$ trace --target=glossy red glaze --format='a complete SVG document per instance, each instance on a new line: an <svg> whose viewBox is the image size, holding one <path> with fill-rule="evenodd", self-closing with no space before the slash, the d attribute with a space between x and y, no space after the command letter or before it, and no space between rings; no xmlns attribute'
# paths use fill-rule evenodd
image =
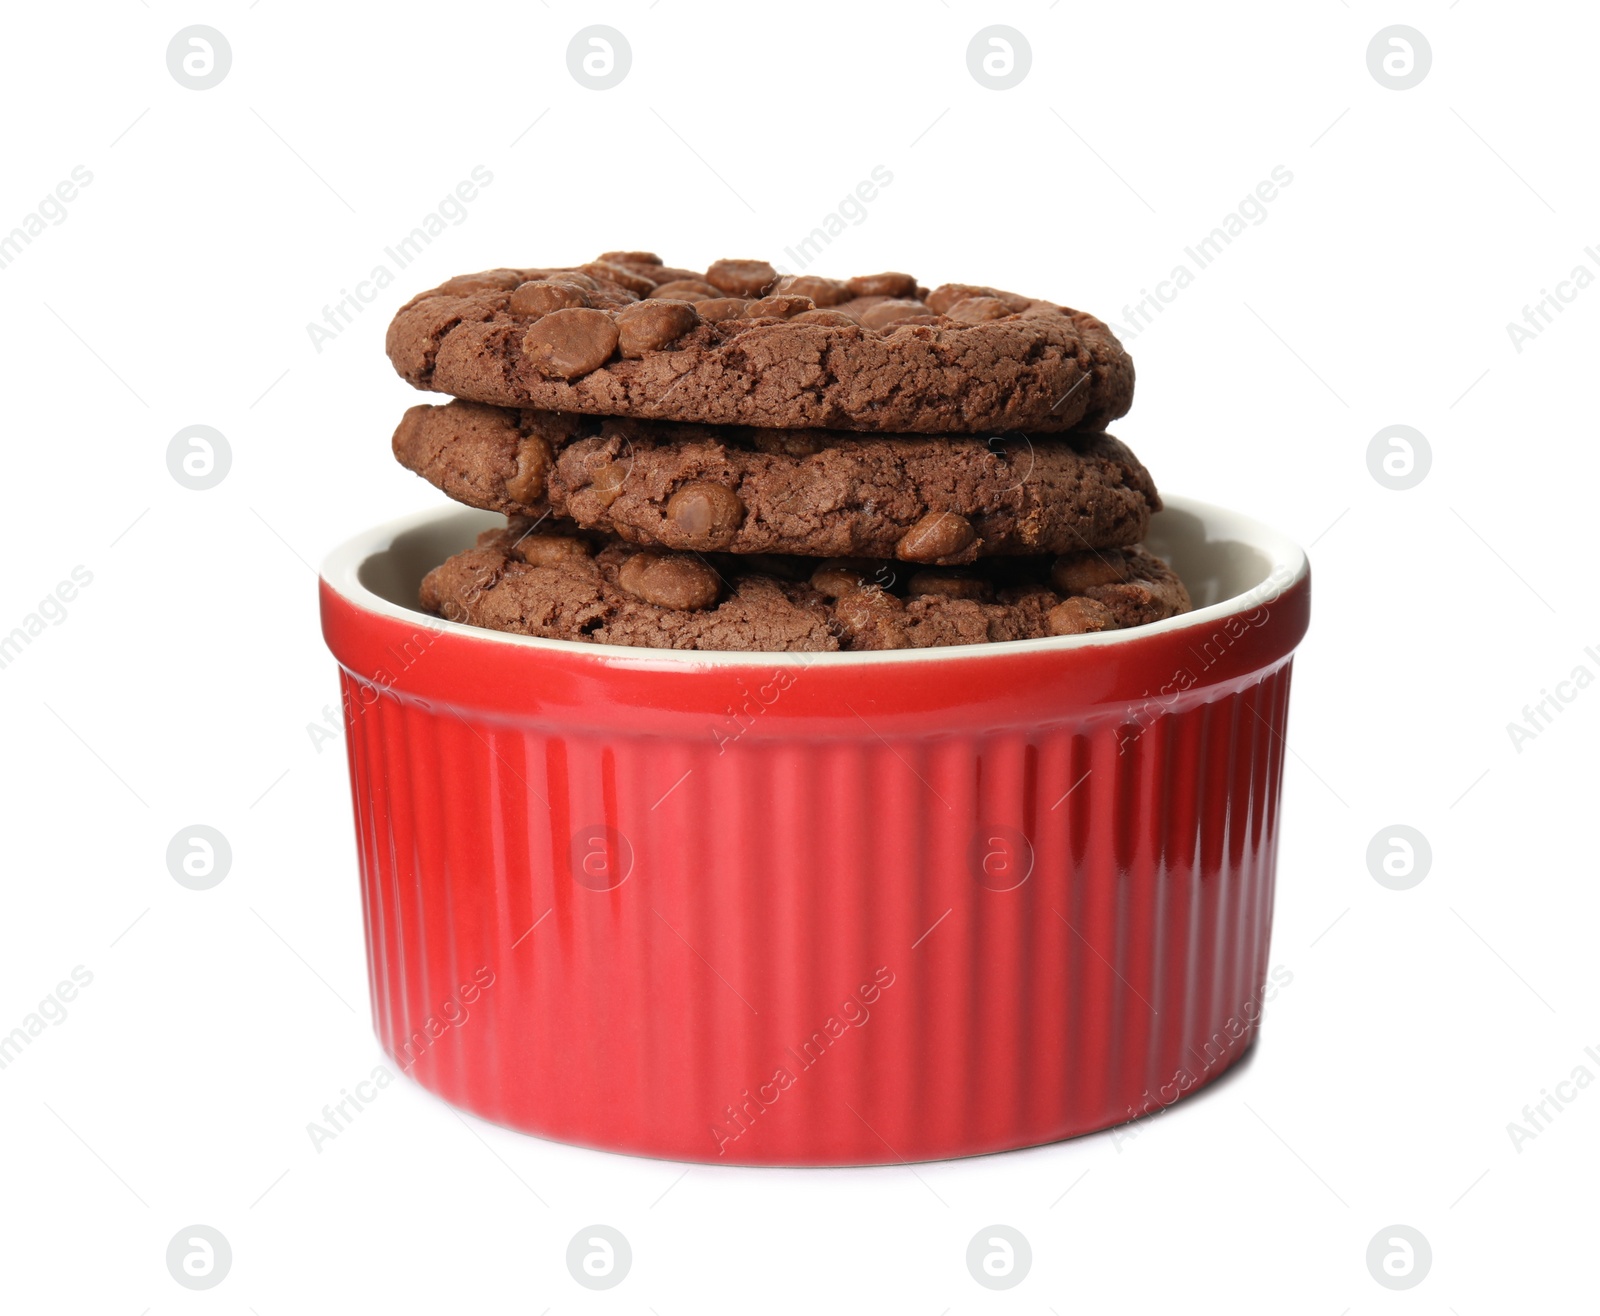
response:
<svg viewBox="0 0 1600 1316"><path fill-rule="evenodd" d="M1266 973L1291 654L1307 627L1310 588L1303 561L1281 594L1105 642L1050 641L809 664L804 655L717 659L511 640L368 604L323 582L323 630L342 667L374 1016L381 1043L403 1070L450 1102L503 1124L567 1142L687 1160L804 1165L914 1161L1056 1141L1154 1111L1228 1068L1253 1042Z"/></svg>

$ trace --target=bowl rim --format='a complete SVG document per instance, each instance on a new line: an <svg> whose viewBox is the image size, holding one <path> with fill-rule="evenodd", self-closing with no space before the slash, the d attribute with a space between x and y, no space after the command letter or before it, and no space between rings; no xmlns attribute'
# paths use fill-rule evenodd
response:
<svg viewBox="0 0 1600 1316"><path fill-rule="evenodd" d="M1199 518L1209 539L1229 538L1264 553L1269 565L1266 575L1251 589L1187 613L1139 627L1101 633L919 649L807 653L805 665L854 666L995 658L1034 652L1125 646L1168 633L1209 628L1228 617L1257 611L1300 583L1309 575L1309 556L1295 541L1253 517L1197 499L1162 493L1165 509ZM393 518L352 536L327 553L318 569L321 583L357 610L471 642L513 646L568 658L591 658L600 662L680 664L687 667L747 666L776 659L794 661L796 654L780 651L685 650L579 642L513 634L459 623L392 602L367 587L359 577L364 566L374 555L388 550L399 536L463 514L490 515L458 503Z"/></svg>

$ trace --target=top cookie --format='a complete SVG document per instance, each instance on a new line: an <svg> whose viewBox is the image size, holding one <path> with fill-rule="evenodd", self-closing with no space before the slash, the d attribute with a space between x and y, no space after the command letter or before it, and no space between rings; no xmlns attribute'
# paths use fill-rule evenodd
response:
<svg viewBox="0 0 1600 1316"><path fill-rule="evenodd" d="M556 269L499 269L454 278L406 303L391 323L385 345L396 370L412 385L483 403L684 422L928 434L1054 433L1102 429L1130 407L1135 375L1131 359L1105 324L1084 312L983 286L949 283L929 291L908 274L886 273L839 280L808 275L781 277L762 260L721 260L702 273L666 267L650 252L611 252L584 266Z"/></svg>

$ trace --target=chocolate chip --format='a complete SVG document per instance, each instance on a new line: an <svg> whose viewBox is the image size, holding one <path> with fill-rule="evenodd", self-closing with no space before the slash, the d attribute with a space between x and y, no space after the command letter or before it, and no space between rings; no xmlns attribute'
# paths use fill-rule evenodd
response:
<svg viewBox="0 0 1600 1316"><path fill-rule="evenodd" d="M932 310L939 314L947 314L952 307L961 301L974 298L993 298L1006 307L1009 314L1027 309L1030 299L982 285L960 284L945 284L933 290L925 299Z"/></svg>
<svg viewBox="0 0 1600 1316"><path fill-rule="evenodd" d="M822 326L859 327L859 321L846 314L831 310L814 310L803 312L793 317L789 323L810 324Z"/></svg>
<svg viewBox="0 0 1600 1316"><path fill-rule="evenodd" d="M470 295L483 292L515 288L523 279L519 271L507 269L497 269L453 277L440 285L438 292L450 295Z"/></svg>
<svg viewBox="0 0 1600 1316"><path fill-rule="evenodd" d="M1087 598L1075 597L1069 598L1054 606L1047 615L1046 622L1051 635L1072 635L1117 629L1116 621L1111 611L1099 602Z"/></svg>
<svg viewBox="0 0 1600 1316"><path fill-rule="evenodd" d="M1067 554L1057 558L1051 569L1051 579L1056 591L1065 594L1080 594L1091 588L1123 582L1128 578L1127 566L1122 554L1115 549Z"/></svg>
<svg viewBox="0 0 1600 1316"><path fill-rule="evenodd" d="M877 649L906 647L907 639L902 620L905 605L901 600L879 588L868 586L847 591L835 601L834 615L851 639L855 648Z"/></svg>
<svg viewBox="0 0 1600 1316"><path fill-rule="evenodd" d="M688 554L659 554L648 550L631 555L619 568L617 582L621 588L654 605L680 611L703 609L715 604L720 591L720 583L715 573L709 566Z"/></svg>
<svg viewBox="0 0 1600 1316"><path fill-rule="evenodd" d="M1139 624L1172 615L1173 609L1156 597L1160 587L1153 580L1133 579L1126 582L1114 583L1096 588L1091 597L1075 596L1071 601L1095 602L1111 610L1113 615L1120 623ZM1128 618L1139 618L1130 622Z"/></svg>
<svg viewBox="0 0 1600 1316"><path fill-rule="evenodd" d="M901 538L896 546L896 556L904 561L935 562L955 556L976 542L976 532L965 517L949 511L936 511L923 516Z"/></svg>
<svg viewBox="0 0 1600 1316"><path fill-rule="evenodd" d="M621 492L629 469L627 465L620 462L606 461L589 473L589 485L604 507L609 507Z"/></svg>
<svg viewBox="0 0 1600 1316"><path fill-rule="evenodd" d="M943 313L952 319L967 323L980 323L997 319L1012 313L1005 304L996 298L984 296L962 298L953 304Z"/></svg>
<svg viewBox="0 0 1600 1316"><path fill-rule="evenodd" d="M730 297L721 297L696 303L695 307L702 320L713 322L744 318L748 304L744 298Z"/></svg>
<svg viewBox="0 0 1600 1316"><path fill-rule="evenodd" d="M685 301L652 299L634 304L618 312L617 323L621 352L624 357L637 358L647 351L661 349L690 331L698 324L700 318L694 306Z"/></svg>
<svg viewBox="0 0 1600 1316"><path fill-rule="evenodd" d="M537 317L562 309L591 306L586 290L574 284L555 280L539 280L523 283L513 292L507 307L515 315Z"/></svg>
<svg viewBox="0 0 1600 1316"><path fill-rule="evenodd" d="M816 276L798 276L783 281L779 287L781 292L810 298L817 307L824 308L836 305L850 299L851 294L843 281Z"/></svg>
<svg viewBox="0 0 1600 1316"><path fill-rule="evenodd" d="M682 485L667 502L666 515L677 531L685 547L703 550L721 549L731 543L745 516L745 508L737 494L726 485L710 481L698 480Z"/></svg>
<svg viewBox="0 0 1600 1316"><path fill-rule="evenodd" d="M571 379L590 373L606 363L617 346L619 336L617 324L605 311L589 308L559 309L534 322L523 337L523 353L537 371L548 378Z"/></svg>
<svg viewBox="0 0 1600 1316"><path fill-rule="evenodd" d="M811 586L826 597L835 598L862 587L866 582L863 574L848 567L824 563L813 572L810 578Z"/></svg>
<svg viewBox="0 0 1600 1316"><path fill-rule="evenodd" d="M847 281L846 288L852 297L872 296L884 296L900 298L914 295L917 289L917 283L914 277L901 272L886 272L878 274L854 277Z"/></svg>
<svg viewBox="0 0 1600 1316"><path fill-rule="evenodd" d="M747 297L756 297L765 293L776 281L778 276L773 267L765 261L742 259L724 259L713 263L706 273L707 281L726 294Z"/></svg>
<svg viewBox="0 0 1600 1316"><path fill-rule="evenodd" d="M944 284L933 290L927 298L927 303L930 309L939 314L945 314L960 301L980 297L994 297L995 290L984 286L963 284Z"/></svg>
<svg viewBox="0 0 1600 1316"><path fill-rule="evenodd" d="M634 270L598 260L579 267L580 271L604 283L611 283L641 297L650 295L656 285L654 280Z"/></svg>
<svg viewBox="0 0 1600 1316"><path fill-rule="evenodd" d="M661 266L663 263L660 257L654 253L633 251L603 252L597 259L597 263L631 266Z"/></svg>
<svg viewBox="0 0 1600 1316"><path fill-rule="evenodd" d="M781 293L766 296L749 304L746 313L748 318L774 317L784 319L816 309L810 297Z"/></svg>
<svg viewBox="0 0 1600 1316"><path fill-rule="evenodd" d="M659 285L654 289L653 296L660 298L694 301L722 297L721 290L702 280L696 279L672 280Z"/></svg>
<svg viewBox="0 0 1600 1316"><path fill-rule="evenodd" d="M991 601L993 597L993 589L989 582L976 577L948 571L922 570L911 575L907 588L910 595L936 595L951 598Z"/></svg>
<svg viewBox="0 0 1600 1316"><path fill-rule="evenodd" d="M524 561L534 566L545 567L590 557L593 551L588 542L576 536L553 534L530 534L517 541L514 549Z"/></svg>
<svg viewBox="0 0 1600 1316"><path fill-rule="evenodd" d="M870 329L881 330L912 318L927 315L929 307L918 300L890 299L875 304L862 313L860 320L861 325Z"/></svg>
<svg viewBox="0 0 1600 1316"><path fill-rule="evenodd" d="M601 285L589 293L591 305L597 308L614 311L636 304L640 299L626 290L615 286Z"/></svg>
<svg viewBox="0 0 1600 1316"><path fill-rule="evenodd" d="M506 482L506 491L511 499L524 506L533 506L544 494L546 476L552 459L552 452L548 440L540 434L531 434L522 438L518 449L516 473Z"/></svg>

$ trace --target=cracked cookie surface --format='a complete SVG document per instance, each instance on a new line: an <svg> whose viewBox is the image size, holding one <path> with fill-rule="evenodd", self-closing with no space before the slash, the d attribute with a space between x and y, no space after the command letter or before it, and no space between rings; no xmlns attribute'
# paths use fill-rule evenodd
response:
<svg viewBox="0 0 1600 1316"><path fill-rule="evenodd" d="M513 516L552 515L644 545L686 550L880 557L953 566L993 555L1060 553L1141 541L1161 501L1147 471L1123 444L1106 434L1002 438L854 436L825 431L716 427L510 409L460 401L408 410L391 443L398 460L459 502Z"/></svg>
<svg viewBox="0 0 1600 1316"><path fill-rule="evenodd" d="M498 269L454 278L406 303L391 322L385 346L397 372L416 387L499 405L686 422L924 434L1056 433L1102 429L1132 405L1134 363L1107 326L1088 313L982 285L946 284L929 290L908 274L890 272L842 280L780 275L762 260L721 260L702 272L670 268L649 252L611 252L583 266L540 269Z"/></svg>
<svg viewBox="0 0 1600 1316"><path fill-rule="evenodd" d="M547 522L518 522L480 534L476 546L452 557L424 577L419 596L423 608L451 620L507 632L562 640L687 650L812 652L952 646L1097 632L1142 625L1187 611L1192 606L1183 585L1163 561L1139 547L1082 552L1059 557L991 559L971 569L929 568L869 559L810 559L776 555L697 554L643 549L606 536Z"/></svg>

